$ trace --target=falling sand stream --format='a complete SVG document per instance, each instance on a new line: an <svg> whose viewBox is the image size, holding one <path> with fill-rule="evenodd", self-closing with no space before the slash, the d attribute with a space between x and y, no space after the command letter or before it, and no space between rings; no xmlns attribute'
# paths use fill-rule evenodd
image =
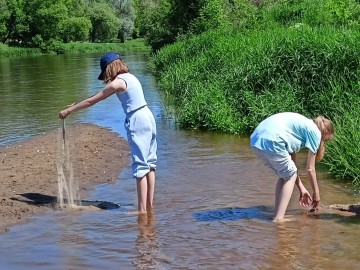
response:
<svg viewBox="0 0 360 270"><path fill-rule="evenodd" d="M68 140L66 140L66 132L65 119L61 119L61 128L59 131L61 138L57 141L59 141L59 155L56 164L57 164L58 180L58 201L62 209L66 205L70 207L74 207L78 205L74 202L80 202L80 196L78 190L78 183L74 177L72 160Z"/></svg>

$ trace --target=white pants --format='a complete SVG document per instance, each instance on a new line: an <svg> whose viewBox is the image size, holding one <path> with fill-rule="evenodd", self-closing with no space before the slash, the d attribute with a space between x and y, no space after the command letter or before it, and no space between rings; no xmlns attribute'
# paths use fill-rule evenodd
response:
<svg viewBox="0 0 360 270"><path fill-rule="evenodd" d="M129 113L126 116L125 124L124 125L127 132L129 146L131 151L132 159L132 170L134 178L141 178L147 174L151 170L155 170L156 166L157 156L156 125L154 117L150 109L146 106L139 109Z"/></svg>

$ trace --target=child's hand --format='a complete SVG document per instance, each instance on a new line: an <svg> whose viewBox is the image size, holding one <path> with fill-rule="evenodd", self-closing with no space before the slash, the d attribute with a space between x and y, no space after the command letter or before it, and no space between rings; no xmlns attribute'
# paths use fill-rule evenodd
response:
<svg viewBox="0 0 360 270"><path fill-rule="evenodd" d="M312 207L313 209L317 209L320 203L320 195L319 193L315 193L314 191L312 199Z"/></svg>
<svg viewBox="0 0 360 270"><path fill-rule="evenodd" d="M307 191L305 192L304 192L300 194L299 203L302 207L307 208L311 207L312 203L312 197L311 197L309 192Z"/></svg>
<svg viewBox="0 0 360 270"><path fill-rule="evenodd" d="M59 118L61 119L65 119L70 113L68 109L66 109L59 112Z"/></svg>
<svg viewBox="0 0 360 270"><path fill-rule="evenodd" d="M62 110L62 111L59 112L59 118L61 119L65 119L70 113L70 111L68 109L69 108L75 105L77 103L73 103L69 105L67 105L67 109Z"/></svg>

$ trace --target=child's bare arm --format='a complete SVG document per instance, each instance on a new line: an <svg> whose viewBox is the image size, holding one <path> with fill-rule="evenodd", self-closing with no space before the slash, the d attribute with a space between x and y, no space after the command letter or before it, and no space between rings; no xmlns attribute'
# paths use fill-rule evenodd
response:
<svg viewBox="0 0 360 270"><path fill-rule="evenodd" d="M307 163L307 168L306 166L308 177L309 177L313 192L312 200L313 200L312 204L312 208L316 209L319 205L320 200L320 196L319 189L317 181L315 165L316 155L309 150L308 154Z"/></svg>

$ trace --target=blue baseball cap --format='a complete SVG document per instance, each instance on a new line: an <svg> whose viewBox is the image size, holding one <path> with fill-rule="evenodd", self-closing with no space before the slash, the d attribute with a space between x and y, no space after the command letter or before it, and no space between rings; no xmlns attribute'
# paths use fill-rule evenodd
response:
<svg viewBox="0 0 360 270"><path fill-rule="evenodd" d="M121 59L118 53L114 52L109 52L102 56L100 60L100 64L101 72L99 76L98 75L98 80L103 80L104 78L104 72L106 69L107 65L116 60Z"/></svg>

